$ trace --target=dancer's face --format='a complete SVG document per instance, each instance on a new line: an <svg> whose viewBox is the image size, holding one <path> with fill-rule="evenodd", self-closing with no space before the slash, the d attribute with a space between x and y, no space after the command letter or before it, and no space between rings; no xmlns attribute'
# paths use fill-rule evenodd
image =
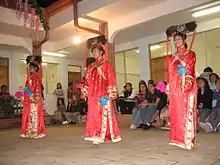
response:
<svg viewBox="0 0 220 165"><path fill-rule="evenodd" d="M98 48L94 48L92 52L94 58L97 59L101 57L101 53L99 49Z"/></svg>
<svg viewBox="0 0 220 165"><path fill-rule="evenodd" d="M174 43L176 48L179 48L184 47L185 42L182 38L182 37L177 35L177 36L174 37Z"/></svg>

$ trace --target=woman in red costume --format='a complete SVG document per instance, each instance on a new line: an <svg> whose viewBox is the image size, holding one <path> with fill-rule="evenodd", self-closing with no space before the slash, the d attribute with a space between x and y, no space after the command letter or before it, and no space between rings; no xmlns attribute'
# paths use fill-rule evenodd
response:
<svg viewBox="0 0 220 165"><path fill-rule="evenodd" d="M170 138L169 140L171 145L175 145L182 148L189 150L195 147L196 141L197 120L196 103L197 105L196 98L197 93L196 80L196 74L195 69L196 57L195 52L187 49L186 37L187 38L186 32L191 32L195 30L196 26L195 22L192 22L181 26L172 27L168 28L167 33L168 37L172 35L174 38L174 43L177 50L176 53L171 56L168 56L168 71L169 93L169 100L170 122Z"/></svg>
<svg viewBox="0 0 220 165"><path fill-rule="evenodd" d="M44 116L42 98L41 84L42 80L41 56L28 56L26 61L28 65L27 70L27 78L24 90L24 101L23 105L22 122L22 132L21 137L26 138L40 138L45 137L45 133Z"/></svg>
<svg viewBox="0 0 220 165"><path fill-rule="evenodd" d="M86 126L86 133L85 140L91 141L95 144L99 144L109 140L113 142L118 142L121 140L120 133L116 117L114 105L112 101L117 98L116 82L115 75L113 69L112 64L105 60L103 56L104 54L104 49L101 44L97 43L98 44L94 44L91 50L94 58L95 58L95 62L94 62L88 66L87 71L85 76L84 89L83 87L84 92L88 97L88 110Z"/></svg>

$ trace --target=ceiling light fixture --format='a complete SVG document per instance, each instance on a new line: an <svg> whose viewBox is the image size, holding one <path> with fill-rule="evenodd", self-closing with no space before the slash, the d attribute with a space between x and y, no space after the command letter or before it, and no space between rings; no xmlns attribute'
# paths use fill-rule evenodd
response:
<svg viewBox="0 0 220 165"><path fill-rule="evenodd" d="M139 50L136 50L137 55L139 52Z"/></svg>
<svg viewBox="0 0 220 165"><path fill-rule="evenodd" d="M155 50L161 48L161 45L157 44L158 45L154 45L150 46L150 50Z"/></svg>
<svg viewBox="0 0 220 165"><path fill-rule="evenodd" d="M195 12L191 15L194 17L201 17L207 15L213 14L219 12L220 12L220 5L212 7L209 8L206 8L206 9Z"/></svg>
<svg viewBox="0 0 220 165"><path fill-rule="evenodd" d="M77 36L74 36L73 40L74 44L80 44L81 42L81 37Z"/></svg>
<svg viewBox="0 0 220 165"><path fill-rule="evenodd" d="M61 53L57 53L53 52L43 51L42 54L46 56L60 57L65 57L66 55Z"/></svg>

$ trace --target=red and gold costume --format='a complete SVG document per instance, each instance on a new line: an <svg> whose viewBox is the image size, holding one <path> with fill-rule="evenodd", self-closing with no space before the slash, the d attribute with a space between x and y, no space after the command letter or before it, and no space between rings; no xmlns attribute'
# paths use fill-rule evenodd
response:
<svg viewBox="0 0 220 165"><path fill-rule="evenodd" d="M23 113L22 114L22 133L21 137L28 138L40 138L45 136L46 130L45 132L44 117L43 107L42 92L41 86L42 80L42 68L40 63L36 61L30 61L30 62L27 69L27 79L26 81L25 88L28 88L33 93L33 97L29 97L31 96L27 93L24 93ZM34 72L29 72L29 68L31 64L35 64L33 65L38 68L38 70Z"/></svg>
<svg viewBox="0 0 220 165"><path fill-rule="evenodd" d="M116 117L115 110L112 100L117 99L116 81L114 72L111 63L103 59L94 62L88 66L85 78L84 87L84 91L88 96L88 110L86 126L86 135L85 139L93 142L102 143L106 140L110 140L113 142L118 142L121 140L120 133ZM100 99L104 96L111 98L106 105L100 105Z"/></svg>
<svg viewBox="0 0 220 165"><path fill-rule="evenodd" d="M197 122L197 111L196 106L197 102L196 97L197 99L196 75L195 69L196 57L194 52L190 50L183 48L179 48L175 54L171 56L168 56L168 72L169 94L169 100L170 122L170 136L169 140L170 144L178 146L182 148L190 150L194 147L196 142ZM186 73L184 77L178 74L178 65L182 65L186 69Z"/></svg>

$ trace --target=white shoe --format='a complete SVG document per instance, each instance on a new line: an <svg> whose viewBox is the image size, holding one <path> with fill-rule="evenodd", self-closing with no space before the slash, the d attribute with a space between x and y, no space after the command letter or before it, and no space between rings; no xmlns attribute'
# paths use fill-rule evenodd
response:
<svg viewBox="0 0 220 165"><path fill-rule="evenodd" d="M93 144L97 145L101 143L93 141L92 144Z"/></svg>
<svg viewBox="0 0 220 165"><path fill-rule="evenodd" d="M68 121L63 121L62 123L63 125L67 125L68 123Z"/></svg>
<svg viewBox="0 0 220 165"><path fill-rule="evenodd" d="M212 125L210 123L206 122L207 123L201 122L200 121L199 126L206 132L212 132L213 130Z"/></svg>
<svg viewBox="0 0 220 165"><path fill-rule="evenodd" d="M136 128L136 126L132 124L131 126L130 124L130 129L135 130Z"/></svg>
<svg viewBox="0 0 220 165"><path fill-rule="evenodd" d="M47 135L45 134L41 134L37 137L42 138L43 138Z"/></svg>
<svg viewBox="0 0 220 165"><path fill-rule="evenodd" d="M20 137L23 138L28 138L28 136L24 134L21 134Z"/></svg>

